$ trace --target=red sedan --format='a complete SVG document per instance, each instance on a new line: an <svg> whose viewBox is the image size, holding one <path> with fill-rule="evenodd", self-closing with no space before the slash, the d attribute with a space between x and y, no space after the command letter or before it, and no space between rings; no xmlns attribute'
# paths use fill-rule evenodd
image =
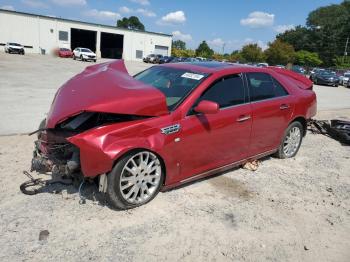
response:
<svg viewBox="0 0 350 262"><path fill-rule="evenodd" d="M57 51L57 56L64 58L70 58L73 56L73 52L70 49L66 48L59 48Z"/></svg>
<svg viewBox="0 0 350 262"><path fill-rule="evenodd" d="M91 66L64 84L57 92L46 121L41 126L32 168L41 171L59 171L72 176L81 172L85 178L96 181L101 191L106 193L112 206L121 209L137 207L152 200L160 190L165 190L196 179L226 170L251 160L273 154L280 158L290 158L296 156L306 131L307 120L316 115L316 96L312 89L312 82L304 77L287 70L276 68L261 68L214 62L176 63L152 67L132 77L127 73L123 61L119 61Z"/></svg>

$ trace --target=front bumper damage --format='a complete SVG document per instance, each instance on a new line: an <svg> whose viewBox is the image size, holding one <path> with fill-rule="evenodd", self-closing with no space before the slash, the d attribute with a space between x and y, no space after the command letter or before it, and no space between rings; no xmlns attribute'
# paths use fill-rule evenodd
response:
<svg viewBox="0 0 350 262"><path fill-rule="evenodd" d="M31 162L31 171L36 171L40 173L46 173L51 172L53 176L58 175L69 177L73 177L75 174L80 172L80 156L79 148L68 142L69 141L65 139L73 134L64 131L48 130L44 130L46 129L38 131L38 138L35 142L35 148L33 152L33 158Z"/></svg>

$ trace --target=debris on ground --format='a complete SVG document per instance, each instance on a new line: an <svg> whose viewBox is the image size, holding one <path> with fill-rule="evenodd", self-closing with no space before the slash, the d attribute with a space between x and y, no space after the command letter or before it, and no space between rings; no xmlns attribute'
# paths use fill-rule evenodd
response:
<svg viewBox="0 0 350 262"><path fill-rule="evenodd" d="M314 120L314 119L308 122L308 130L313 134L321 134L332 138L344 144L346 144L350 145L350 121L348 120L344 120L334 119L329 121L327 120Z"/></svg>
<svg viewBox="0 0 350 262"><path fill-rule="evenodd" d="M49 235L49 231L47 230L42 230L41 232L40 230L39 237L39 241L43 241L47 240L47 239Z"/></svg>
<svg viewBox="0 0 350 262"><path fill-rule="evenodd" d="M251 161L247 162L243 165L243 168L251 171L256 171L258 168L260 164L260 161L256 160Z"/></svg>

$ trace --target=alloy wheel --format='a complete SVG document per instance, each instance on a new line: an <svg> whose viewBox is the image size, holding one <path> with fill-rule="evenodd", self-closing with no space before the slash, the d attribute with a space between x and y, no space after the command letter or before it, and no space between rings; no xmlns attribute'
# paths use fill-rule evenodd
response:
<svg viewBox="0 0 350 262"><path fill-rule="evenodd" d="M296 127L292 127L285 138L283 146L283 151L286 157L291 157L295 154L298 149L301 142L301 132L300 128Z"/></svg>
<svg viewBox="0 0 350 262"><path fill-rule="evenodd" d="M161 164L157 156L150 152L146 151L142 151L135 154L127 161L122 170L120 180L120 190L121 194L125 201L132 204L142 204L146 202L155 194L157 193L157 189L161 180L162 169Z"/></svg>

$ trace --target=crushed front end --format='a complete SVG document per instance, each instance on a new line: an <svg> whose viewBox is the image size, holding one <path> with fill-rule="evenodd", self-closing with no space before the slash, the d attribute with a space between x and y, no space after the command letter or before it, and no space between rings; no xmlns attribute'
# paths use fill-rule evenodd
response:
<svg viewBox="0 0 350 262"><path fill-rule="evenodd" d="M68 142L66 138L71 136L76 133L64 130L48 129L40 129L37 134L38 138L35 142L35 148L33 154L33 158L31 162L31 171L36 171L42 173L52 172L53 175L62 175L70 177L75 173L79 173L80 169L79 148L72 144Z"/></svg>

